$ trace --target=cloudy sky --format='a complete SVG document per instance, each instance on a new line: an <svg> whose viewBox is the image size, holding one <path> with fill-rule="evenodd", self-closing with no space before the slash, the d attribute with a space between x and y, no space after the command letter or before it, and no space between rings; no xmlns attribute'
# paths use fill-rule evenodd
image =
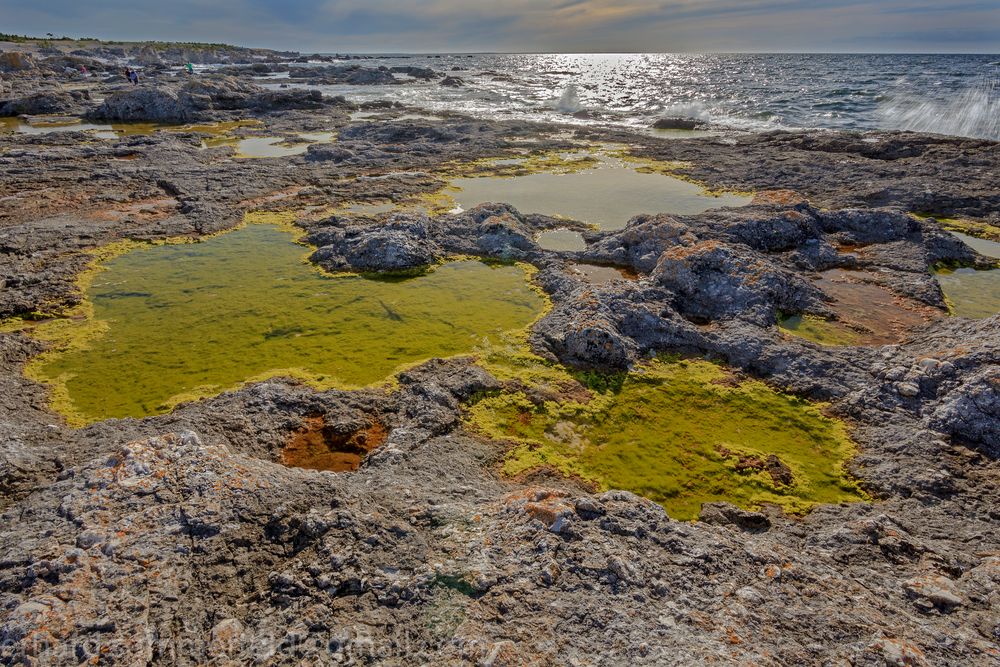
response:
<svg viewBox="0 0 1000 667"><path fill-rule="evenodd" d="M91 36L108 39L146 39L224 42L308 51L401 52L433 51L626 52L778 51L793 52L1000 52L1000 1L888 0L859 2L850 0L158 0L0 0L0 32Z"/></svg>

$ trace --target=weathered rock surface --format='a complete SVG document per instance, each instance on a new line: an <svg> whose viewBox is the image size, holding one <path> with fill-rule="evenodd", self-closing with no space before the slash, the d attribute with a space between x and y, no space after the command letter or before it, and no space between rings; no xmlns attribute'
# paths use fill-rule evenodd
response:
<svg viewBox="0 0 1000 667"><path fill-rule="evenodd" d="M120 239L195 238L233 228L247 209L298 209L317 263L334 270L408 270L457 254L530 262L553 307L529 332L535 352L573 366L618 371L660 351L709 357L781 388L828 402L830 413L849 420L860 451L849 467L872 496L871 502L821 507L802 518L712 503L695 523L673 521L660 506L627 492L593 493L577 481L543 473L521 481L497 473L505 445L470 434L462 423L462 404L502 385L469 359L434 360L402 373L391 391L318 391L285 379L259 383L147 419L111 420L72 430L49 408L46 388L24 377L24 364L45 347L27 331L0 333L0 657L3 664L360 664L713 664L996 665L1000 654L1000 539L995 528L1000 512L1000 319L941 318L911 331L898 345L829 348L783 335L773 325L777 311L830 315L827 297L814 283L820 271L863 269L892 292L940 309L944 301L928 267L937 262L991 264L932 223L903 213L918 206L997 219L997 144L912 135L784 134L677 142L586 129L576 137L629 140L639 154L691 161L690 176L741 189L790 187L799 192L761 194L751 206L682 217L651 211L611 233L489 202L460 213L431 216L410 210L370 215L314 213L347 202L409 201L440 191L449 162L514 154L523 138L540 150L566 150L577 144L561 127L518 122L393 120L394 103L372 104L387 120L351 123L346 105L295 93L275 97L238 78L209 75L185 83L153 71L140 88L99 83L105 111L158 119L260 120L259 135L337 130L339 140L285 159L237 160L227 148L201 150L199 133L167 132L98 141L83 133L0 137L0 314L62 313L79 301L76 280L92 259L86 252ZM282 452L295 432L318 420L329 433L351 433L377 421L387 436L354 473L319 472L282 465ZM585 232L586 250L576 253L545 252L533 240L540 231L566 226ZM571 268L571 260L627 267L640 277L593 285ZM15 99L55 91L28 70L17 75ZM190 53L158 49L147 55L167 62ZM412 79L435 80L430 72L395 71ZM796 474L762 459L772 475Z"/></svg>
<svg viewBox="0 0 1000 667"><path fill-rule="evenodd" d="M713 241L706 241L689 247L681 246L665 251L652 271L652 277L658 284L678 295L677 306L684 316L697 321L712 321L722 318L740 318L766 325L777 323L777 312L802 312L811 309L810 305L821 303L821 292L795 273L785 270L737 246L731 246Z"/></svg>
<svg viewBox="0 0 1000 667"><path fill-rule="evenodd" d="M15 51L5 51L0 53L0 71L11 72L29 70L36 68L37 64L34 58L31 54Z"/></svg>
<svg viewBox="0 0 1000 667"><path fill-rule="evenodd" d="M30 95L0 103L0 116L9 116L47 114L78 114L82 109L80 102L81 94L74 95L70 92L54 91L48 91Z"/></svg>
<svg viewBox="0 0 1000 667"><path fill-rule="evenodd" d="M355 229L335 229L314 233L309 238L311 243L320 247L310 257L313 261L330 270L389 271L399 271L419 268L431 264L443 255L441 249L429 238L428 229L430 221L419 216L412 218L400 216L365 234Z"/></svg>
<svg viewBox="0 0 1000 667"><path fill-rule="evenodd" d="M800 193L819 205L833 208L898 206L906 210L984 218L997 222L1000 218L1000 193L989 187L990 169L983 166L997 163L998 153L997 142L942 136L887 132L854 133L836 132L770 132L730 138L704 138L685 141L648 142L637 152L645 157L686 162L690 165L680 171L715 187L744 191L786 188Z"/></svg>
<svg viewBox="0 0 1000 667"><path fill-rule="evenodd" d="M257 109L263 111L271 111L285 109L313 109L323 106L323 99L320 91L268 91L258 86L229 77L208 80L198 79L179 86L133 87L110 94L101 105L89 113L90 118L125 122L142 121L177 123L210 118L209 112L245 109Z"/></svg>

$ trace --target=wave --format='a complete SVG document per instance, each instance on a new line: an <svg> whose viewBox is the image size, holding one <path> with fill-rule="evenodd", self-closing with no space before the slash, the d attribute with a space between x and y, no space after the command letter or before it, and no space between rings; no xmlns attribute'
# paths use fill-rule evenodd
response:
<svg viewBox="0 0 1000 667"><path fill-rule="evenodd" d="M659 112L659 116L667 118L690 118L710 122L713 120L712 115L703 103L696 101L691 102L671 105L665 107Z"/></svg>
<svg viewBox="0 0 1000 667"><path fill-rule="evenodd" d="M568 84L564 89L560 98L555 107L558 111L565 113L575 113L584 109L580 101L577 88L575 84Z"/></svg>
<svg viewBox="0 0 1000 667"><path fill-rule="evenodd" d="M883 125L888 128L993 140L1000 140L1000 78L981 78L977 84L947 100L930 100L910 94L886 100L878 111Z"/></svg>

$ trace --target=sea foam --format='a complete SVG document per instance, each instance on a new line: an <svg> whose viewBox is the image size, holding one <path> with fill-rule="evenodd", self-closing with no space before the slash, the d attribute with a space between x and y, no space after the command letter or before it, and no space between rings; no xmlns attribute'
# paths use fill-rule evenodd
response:
<svg viewBox="0 0 1000 667"><path fill-rule="evenodd" d="M896 129L996 140L1000 140L1000 79L983 77L973 86L947 100L929 99L911 94L887 98L881 105L879 113L885 126Z"/></svg>

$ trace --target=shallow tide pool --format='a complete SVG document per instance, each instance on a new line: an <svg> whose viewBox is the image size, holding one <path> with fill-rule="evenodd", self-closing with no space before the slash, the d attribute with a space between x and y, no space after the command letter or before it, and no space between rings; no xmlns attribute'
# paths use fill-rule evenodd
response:
<svg viewBox="0 0 1000 667"><path fill-rule="evenodd" d="M335 139L335 134L331 132L298 133L302 141L289 142L281 137L232 137L224 136L207 139L202 142L202 148L212 148L222 146L232 146L235 150L235 157L243 159L254 158L270 158L287 157L305 153L310 145L317 143L327 143Z"/></svg>
<svg viewBox="0 0 1000 667"><path fill-rule="evenodd" d="M977 270L969 268L961 268L953 270L941 270L936 273L936 277L949 303L952 313L957 316L977 319L988 318L1000 312L1000 269L986 270Z"/></svg>
<svg viewBox="0 0 1000 667"><path fill-rule="evenodd" d="M251 120L232 121L201 124L185 124L145 123L141 122L100 124L88 123L78 118L62 116L34 116L30 124L17 117L0 118L0 132L34 135L64 132L87 132L100 139L114 139L122 137L153 134L158 131L177 132L196 132L218 136L226 136L235 129L245 126L259 125L259 121Z"/></svg>
<svg viewBox="0 0 1000 667"><path fill-rule="evenodd" d="M1000 312L1000 269L984 270L977 270L969 268L961 268L953 270L945 269L937 271L935 276L948 300L952 313L957 316L978 319L990 317ZM955 232L951 233L984 256L1000 259L1000 242L977 238Z"/></svg>
<svg viewBox="0 0 1000 667"><path fill-rule="evenodd" d="M556 171L543 171L510 176L476 176L456 178L450 182L454 190L447 193L465 210L484 202L503 202L511 204L524 213L538 213L563 217L595 225L603 230L622 229L632 216L644 213L667 213L689 215L724 206L741 206L749 203L751 197L732 193L710 193L699 185L659 172L643 169L628 161L598 152L589 157L597 158L585 168Z"/></svg>
<svg viewBox="0 0 1000 667"><path fill-rule="evenodd" d="M810 315L796 315L782 319L779 326L786 332L826 345L880 345L897 343L904 339L910 331L943 316L942 312L915 301L894 294L889 290L874 283L875 276L862 271L832 269L822 272L814 282L831 300L827 305L837 314L837 320L826 320Z"/></svg>
<svg viewBox="0 0 1000 667"><path fill-rule="evenodd" d="M515 265L492 266L476 261L451 261L420 277L380 279L349 275L331 277L305 262L306 248L295 243L293 231L273 224L250 224L240 229L198 242L141 247L106 262L85 293L93 315L81 321L63 320L36 328L33 333L64 348L35 359L28 373L53 385L56 407L77 424L113 417L138 417L165 412L180 400L216 394L247 381L282 375L298 376L320 386L361 387L381 382L403 367L436 356L444 357L468 352L493 335L526 328L543 310L544 298L530 286L526 269Z"/></svg>

